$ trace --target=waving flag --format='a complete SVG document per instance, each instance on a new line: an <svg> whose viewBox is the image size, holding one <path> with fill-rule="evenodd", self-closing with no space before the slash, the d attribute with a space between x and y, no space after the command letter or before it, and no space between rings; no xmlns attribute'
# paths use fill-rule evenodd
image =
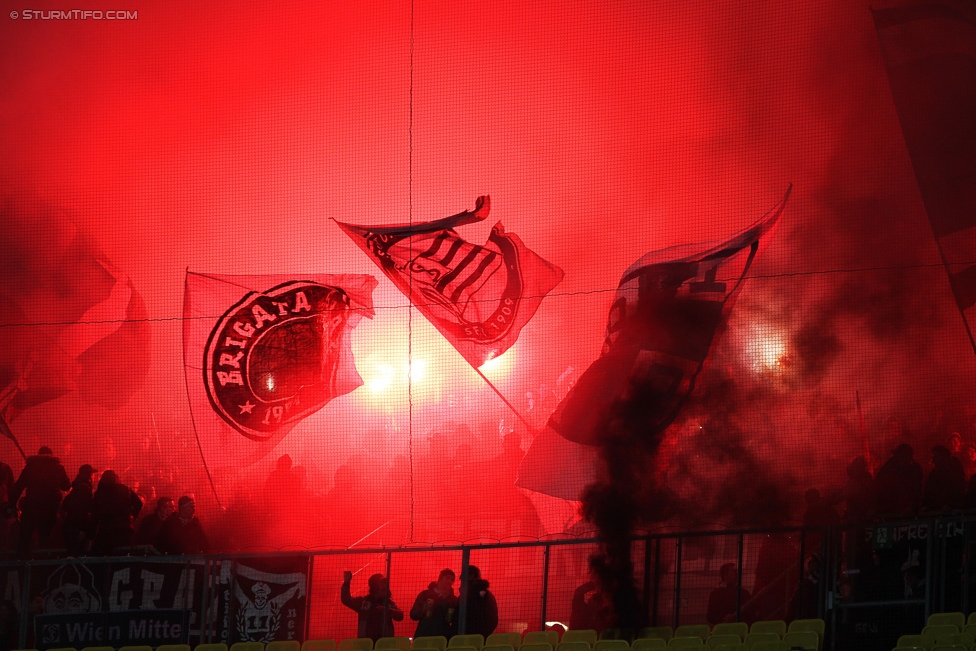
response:
<svg viewBox="0 0 976 651"><path fill-rule="evenodd" d="M648 253L623 272L609 315L605 341L601 356L586 371L549 420L548 425L570 441L596 446L609 438L630 437L635 429L644 437L655 437L672 423L691 390L709 352L714 335L731 308L742 279L784 209L790 190L780 203L754 225L722 243L678 246ZM620 419L639 427L618 427ZM621 419L621 408L627 415Z"/></svg>
<svg viewBox="0 0 976 651"><path fill-rule="evenodd" d="M582 375L551 416L546 428L535 438L519 469L518 486L569 500L578 500L582 487L602 477L597 446L608 442L657 437L673 422L691 391L706 359L716 331L727 318L743 278L763 245L767 244L788 200L791 187L779 204L751 226L724 242L686 245L650 252L635 262L623 274L610 310L602 354Z"/></svg>
<svg viewBox="0 0 976 651"><path fill-rule="evenodd" d="M184 309L184 359L188 395L197 436L209 469L246 466L263 457L301 420L320 409L331 400L353 390L363 383L354 365L348 334L363 316L372 318L372 293L377 281L369 275L242 276L210 275L187 272Z"/></svg>
<svg viewBox="0 0 976 651"><path fill-rule="evenodd" d="M531 319L545 295L563 278L563 272L528 249L516 235L505 232L500 222L495 225L486 244L481 246L468 243L455 232L455 227L484 220L490 211L489 196L478 198L475 210L432 222L410 225L360 226L337 222L344 232L356 242L421 312L435 326L472 366L477 367L502 354L514 344L523 326Z"/></svg>
<svg viewBox="0 0 976 651"><path fill-rule="evenodd" d="M969 1L951 0L932 0L877 9L873 11L878 37L882 47L892 94L921 195L949 278L949 282L975 352L976 346L973 331L976 324L976 204L976 5Z"/></svg>
<svg viewBox="0 0 976 651"><path fill-rule="evenodd" d="M7 268L0 263L0 271L7 273L0 282L0 293L8 307L0 321L5 344L0 351L0 434L21 448L10 426L21 413L30 408L58 398L70 392L77 392L86 403L112 409L122 406L141 385L148 369L149 326L144 303L128 276L90 246L70 223L55 223L50 229L59 235L48 245L49 251L37 251L37 244L17 232L1 232L0 238L11 250L20 251L27 262L20 267ZM44 224L44 215L3 213L14 222L36 216ZM15 287L23 288L18 292L10 291Z"/></svg>

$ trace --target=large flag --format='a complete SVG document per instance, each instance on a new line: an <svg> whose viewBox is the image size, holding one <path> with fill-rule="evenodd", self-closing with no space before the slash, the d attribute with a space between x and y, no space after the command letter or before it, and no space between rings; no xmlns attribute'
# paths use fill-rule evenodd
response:
<svg viewBox="0 0 976 651"><path fill-rule="evenodd" d="M362 384L354 363L348 334L363 316L372 318L372 293L377 279L368 275L265 275L243 276L200 274L187 271L184 308L184 361L188 395L197 436L209 471L247 466L266 455L299 421L317 411L334 398L350 392Z"/></svg>
<svg viewBox="0 0 976 651"><path fill-rule="evenodd" d="M515 343L522 328L532 317L544 297L563 278L563 272L528 249L516 235L505 232L500 222L495 225L486 244L481 246L468 243L455 232L455 227L484 220L490 211L489 196L478 197L475 210L431 222L408 225L360 226L337 222L344 232L357 243L421 312L435 326L472 366L477 367L502 354Z"/></svg>
<svg viewBox="0 0 976 651"><path fill-rule="evenodd" d="M582 488L603 476L597 447L608 442L658 437L673 422L691 391L704 364L716 332L728 316L745 275L761 249L767 244L790 196L791 186L781 201L753 225L725 241L678 246L650 252L631 265L623 274L610 309L602 355L586 370L554 411L545 429L537 435L521 463L517 486L569 500L578 500Z"/></svg>
<svg viewBox="0 0 976 651"><path fill-rule="evenodd" d="M37 282L19 295L6 301L7 308L0 322L6 343L0 351L0 434L20 446L10 426L23 411L75 391L87 403L113 409L120 407L140 387L148 369L149 326L144 303L128 276L102 256L74 243L60 251L55 244L54 264L63 265L63 274L72 279L49 283Z"/></svg>
<svg viewBox="0 0 976 651"><path fill-rule="evenodd" d="M789 195L789 189L781 202L756 223L724 242L678 246L648 253L628 268L621 277L609 315L602 354L585 372L551 417L548 425L570 441L596 446L612 438L633 436L632 428L616 429L621 409L627 404L627 421L640 423L639 436L656 437L673 421L691 390L709 352L714 335L731 308L742 279L782 213Z"/></svg>
<svg viewBox="0 0 976 651"><path fill-rule="evenodd" d="M970 0L939 0L874 10L873 14L886 65L891 91L922 198L945 264L954 296L976 350L972 332L976 310L976 153L976 5Z"/></svg>

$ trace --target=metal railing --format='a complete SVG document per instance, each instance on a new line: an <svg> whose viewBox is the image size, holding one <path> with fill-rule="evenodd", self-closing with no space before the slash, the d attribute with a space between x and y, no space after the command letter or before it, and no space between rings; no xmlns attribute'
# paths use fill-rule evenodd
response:
<svg viewBox="0 0 976 651"><path fill-rule="evenodd" d="M490 580L500 606L499 630L542 629L546 622L569 623L573 591L588 579L587 557L600 547L596 539L557 539L489 544L216 555L185 557L145 556L0 562L0 595L19 611L19 648L105 645L118 647L137 638L152 645L178 640L189 643L226 641L355 637L355 616L338 603L341 569L363 565L388 576L395 595L418 591L444 565L459 568L459 578L475 563ZM891 649L899 634L920 631L931 612L969 611L974 585L970 559L976 516L960 516L858 525L637 535L631 540L635 579L649 625L706 624L710 592L718 585L721 565L735 563L740 590L730 617L736 620L822 618L827 622L826 648ZM463 599L458 612L458 631L465 630L466 614ZM406 622L397 634L413 635Z"/></svg>

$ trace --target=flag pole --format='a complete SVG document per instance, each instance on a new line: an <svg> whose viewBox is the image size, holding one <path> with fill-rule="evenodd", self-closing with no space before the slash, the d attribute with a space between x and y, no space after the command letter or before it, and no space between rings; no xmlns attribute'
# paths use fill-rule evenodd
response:
<svg viewBox="0 0 976 651"><path fill-rule="evenodd" d="M25 461L27 461L27 456L24 451L19 442L13 434L2 413L0 413L0 434L12 441Z"/></svg>
<svg viewBox="0 0 976 651"><path fill-rule="evenodd" d="M856 390L856 405L858 420L859 435L861 440L863 454L870 470L874 470L870 449L860 397L859 390Z"/></svg>
<svg viewBox="0 0 976 651"><path fill-rule="evenodd" d="M512 404L488 378L484 374L480 369L472 365L475 371L496 394L509 408L512 412L527 428L531 433L537 433L537 431Z"/></svg>
<svg viewBox="0 0 976 651"><path fill-rule="evenodd" d="M222 504L204 454L196 425L192 407L190 408L190 417L197 445L210 486L218 506L221 510L224 508ZM190 394L189 379L186 377L187 371L184 358L184 382L188 405L192 405ZM186 278L190 272L187 266L186 271L184 293L184 316L185 314L185 305L188 300L187 282ZM183 338L184 356L186 343L184 334ZM153 415L153 421L155 426L154 413Z"/></svg>

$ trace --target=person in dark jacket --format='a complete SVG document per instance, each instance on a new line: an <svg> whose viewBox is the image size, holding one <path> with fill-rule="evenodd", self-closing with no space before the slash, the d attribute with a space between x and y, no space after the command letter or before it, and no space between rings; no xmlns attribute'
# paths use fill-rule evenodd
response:
<svg viewBox="0 0 976 651"><path fill-rule="evenodd" d="M480 634L486 638L495 631L498 623L498 609L495 597L489 590L489 582L481 577L481 571L477 566L468 565L467 582L463 581L460 592L465 600L466 615L465 628L465 634Z"/></svg>
<svg viewBox="0 0 976 651"><path fill-rule="evenodd" d="M923 472L919 463L915 461L913 448L907 444L901 444L893 451L891 456L876 473L875 487L877 500L877 511L880 515L895 516L911 516L918 512L923 490Z"/></svg>
<svg viewBox="0 0 976 651"><path fill-rule="evenodd" d="M61 505L61 510L63 514L62 531L68 556L80 556L86 553L94 534L94 524L92 516L93 490L93 476L96 471L90 464L84 464L79 469L78 473L72 483L70 492L65 497Z"/></svg>
<svg viewBox="0 0 976 651"><path fill-rule="evenodd" d="M158 547L158 539L165 521L178 510L173 498L164 496L158 499L154 512L146 515L142 520L139 525L133 540L134 544L139 545L152 545Z"/></svg>
<svg viewBox="0 0 976 651"><path fill-rule="evenodd" d="M195 503L192 497L185 495L178 499L178 511L170 516L164 523L159 535L157 548L162 552L168 554L201 554L209 552L209 543L198 518L194 517Z"/></svg>
<svg viewBox="0 0 976 651"><path fill-rule="evenodd" d="M931 448L933 467L925 481L922 498L922 506L925 511L941 511L961 508L965 505L966 482L965 470L958 458L952 455L949 449L941 445Z"/></svg>
<svg viewBox="0 0 976 651"><path fill-rule="evenodd" d="M454 592L453 586L456 576L452 570L444 569L440 573L437 581L429 584L428 588L418 595L410 612L411 619L418 622L414 637L433 636L443 636L448 638L453 637L458 603L458 598Z"/></svg>
<svg viewBox="0 0 976 651"><path fill-rule="evenodd" d="M21 506L21 525L18 543L18 555L23 558L29 555L35 534L37 535L37 546L42 547L48 544L51 531L56 521L63 493L70 489L71 483L65 469L49 447L41 446L37 455L29 457L18 479L14 484L10 494L9 506L16 507L21 493L25 493Z"/></svg>
<svg viewBox="0 0 976 651"><path fill-rule="evenodd" d="M590 629L600 631L613 626L613 611L612 604L599 583L598 578L594 575L591 579L579 586L574 592L571 604L571 612L569 628L573 630L581 630Z"/></svg>
<svg viewBox="0 0 976 651"><path fill-rule="evenodd" d="M751 597L750 592L739 586L737 565L733 563L726 563L720 569L720 584L710 592L708 602L706 620L711 627L719 623L736 621L736 614L741 611Z"/></svg>
<svg viewBox="0 0 976 651"><path fill-rule="evenodd" d="M369 577L368 583L369 591L367 595L352 597L351 588L352 572L346 570L341 588L341 602L349 608L357 612L358 616L357 638L369 638L375 641L382 637L395 637L393 622L404 620L404 613L393 601L390 594L388 580L381 574L375 574Z"/></svg>
<svg viewBox="0 0 976 651"><path fill-rule="evenodd" d="M95 554L110 554L130 544L133 533L132 522L141 510L142 502L136 493L120 482L116 473L107 469L102 475L92 500L92 514L96 527L96 532L91 551Z"/></svg>

